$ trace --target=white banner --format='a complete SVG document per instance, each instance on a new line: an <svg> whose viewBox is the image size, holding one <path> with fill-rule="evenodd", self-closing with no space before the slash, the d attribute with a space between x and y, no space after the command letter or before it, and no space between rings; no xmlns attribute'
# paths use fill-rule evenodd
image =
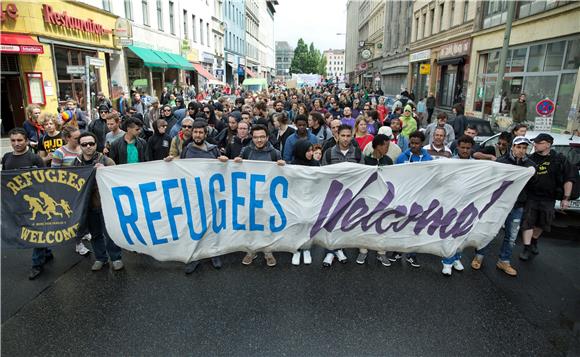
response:
<svg viewBox="0 0 580 357"><path fill-rule="evenodd" d="M322 167L278 166L274 163L250 161L221 163L217 160L188 159L169 162L160 161L98 168L97 178L107 230L114 241L122 248L150 255L157 259L186 262L239 251L277 251L294 252L301 247L307 247L313 244L329 248L366 248L374 250L426 253L449 257L468 246L481 247L493 239L499 230L522 188L534 173L533 169L486 161L464 160L446 160L390 166L381 168L347 163Z"/></svg>

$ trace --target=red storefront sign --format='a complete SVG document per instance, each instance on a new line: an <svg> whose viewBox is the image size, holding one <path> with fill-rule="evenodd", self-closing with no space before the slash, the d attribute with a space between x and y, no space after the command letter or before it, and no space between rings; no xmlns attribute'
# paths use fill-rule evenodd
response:
<svg viewBox="0 0 580 357"><path fill-rule="evenodd" d="M43 46L29 36L25 35L8 33L3 33L0 37L0 52L5 53L15 53L33 55L40 54L44 54Z"/></svg>
<svg viewBox="0 0 580 357"><path fill-rule="evenodd" d="M93 19L89 19L85 20L70 16L65 11L61 13L53 11L52 7L44 3L42 9L44 22L50 24L64 27L70 29L77 30L89 33L93 33L100 36L113 33L111 29L105 29L102 25L95 23Z"/></svg>

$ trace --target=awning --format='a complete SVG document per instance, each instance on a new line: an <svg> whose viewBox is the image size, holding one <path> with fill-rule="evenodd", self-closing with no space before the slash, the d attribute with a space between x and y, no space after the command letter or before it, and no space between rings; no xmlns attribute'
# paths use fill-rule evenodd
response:
<svg viewBox="0 0 580 357"><path fill-rule="evenodd" d="M198 73L200 75L208 80L216 80L216 78L212 75L199 63L193 63L193 66Z"/></svg>
<svg viewBox="0 0 580 357"><path fill-rule="evenodd" d="M257 78L257 76L249 67L245 67L245 71L248 76L255 78Z"/></svg>
<svg viewBox="0 0 580 357"><path fill-rule="evenodd" d="M439 60L437 62L438 65L452 65L462 63L464 62L464 58L462 57L454 57L456 58L451 58Z"/></svg>
<svg viewBox="0 0 580 357"><path fill-rule="evenodd" d="M149 67L168 68L167 63L159 56L153 50L135 46L128 46L128 48L140 58L143 60L145 66Z"/></svg>
<svg viewBox="0 0 580 357"><path fill-rule="evenodd" d="M169 53L161 51L153 51L156 55L160 57L166 64L166 68L171 68L180 69L181 67L179 63L177 63Z"/></svg>
<svg viewBox="0 0 580 357"><path fill-rule="evenodd" d="M17 34L7 33L2 33L0 36L0 52L5 53L9 53L30 54L34 55L39 54L43 54L44 52L43 46L38 42L33 39L29 36Z"/></svg>
<svg viewBox="0 0 580 357"><path fill-rule="evenodd" d="M192 71L194 70L194 66L185 58L180 55L175 54L171 53L166 53L171 57L172 57L175 62L180 65L180 68L184 70L188 70Z"/></svg>

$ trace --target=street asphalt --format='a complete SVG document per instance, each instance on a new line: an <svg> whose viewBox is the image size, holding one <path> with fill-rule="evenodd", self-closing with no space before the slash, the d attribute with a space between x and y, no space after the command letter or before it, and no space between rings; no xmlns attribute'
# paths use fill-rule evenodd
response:
<svg viewBox="0 0 580 357"><path fill-rule="evenodd" d="M439 258L419 254L422 267L417 270L404 263L382 268L371 253L365 266L355 264L356 251L348 249L349 261L346 265L336 263L330 268L321 267L323 252L319 247L313 251L314 265L295 267L290 264L290 253L278 253L278 267L266 268L262 255L249 267L241 266L242 253L227 255L222 270L216 271L205 261L192 275L186 276L180 263L158 262L147 256L124 251L125 271L90 272L92 258L83 258L75 254L73 245L55 250L55 258L36 281L27 281L31 251L2 247L2 325L1 348L3 356L109 356L163 356L186 355L230 356L269 355L298 356L373 356L386 355L409 356L580 356L580 228L560 227L540 242L540 255L525 263L517 259L521 246L514 249L514 265L520 274L515 279L494 268L501 237L497 237L481 271L473 271L469 265L474 250L466 251L462 260L467 270L449 277L442 276ZM570 221L580 224L577 216Z"/></svg>

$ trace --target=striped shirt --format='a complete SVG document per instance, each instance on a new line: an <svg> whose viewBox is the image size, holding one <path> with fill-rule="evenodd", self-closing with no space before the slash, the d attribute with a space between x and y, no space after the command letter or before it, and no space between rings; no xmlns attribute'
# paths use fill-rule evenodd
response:
<svg viewBox="0 0 580 357"><path fill-rule="evenodd" d="M62 146L54 151L51 163L51 167L65 167L72 166L77 157L81 152L80 148L76 149L79 151L70 151L66 146Z"/></svg>

